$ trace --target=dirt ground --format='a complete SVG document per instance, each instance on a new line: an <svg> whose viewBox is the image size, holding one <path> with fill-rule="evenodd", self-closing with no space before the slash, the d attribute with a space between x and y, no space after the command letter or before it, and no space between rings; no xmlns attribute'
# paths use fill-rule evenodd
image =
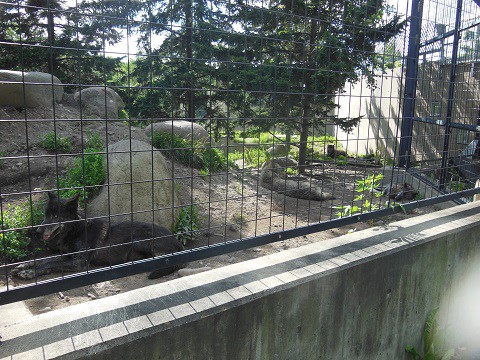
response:
<svg viewBox="0 0 480 360"><path fill-rule="evenodd" d="M308 175L327 192L335 195L335 200L321 202L297 199L274 193L261 187L257 170L246 167L203 176L196 170L174 163L175 176L181 204L196 204L199 210L200 227L197 238L188 244L189 249L241 238L256 236L293 228L336 218L335 206L351 202L355 194L355 180L380 171L380 168L360 166L335 166L331 164L320 164L310 169ZM96 131L108 145L126 138L149 141L142 129L128 126L121 122L89 119L80 122L78 108L61 104L53 113L47 109L30 110L26 113L12 108L0 108L0 133L2 137L0 151L8 156L0 170L0 191L2 208L8 203L16 203L27 198L31 191L41 191L55 188L57 176L64 174L66 167L74 160L71 155L59 155L46 151L39 146L40 137L55 129L60 135L73 137L74 151L80 152L87 133ZM323 241L349 232L373 226L379 226L411 216L433 211L434 207L420 209L411 214L396 214L371 222L331 229L326 231L189 263L186 268L215 268L319 241ZM156 280L148 280L146 273L57 293L25 301L31 312L36 314L108 296L155 283L167 281L180 276L176 273ZM10 276L8 282L10 286L26 283ZM7 279L0 280L0 286L5 285ZM46 195L36 194L35 199ZM52 119L54 114L56 121L44 119Z"/></svg>

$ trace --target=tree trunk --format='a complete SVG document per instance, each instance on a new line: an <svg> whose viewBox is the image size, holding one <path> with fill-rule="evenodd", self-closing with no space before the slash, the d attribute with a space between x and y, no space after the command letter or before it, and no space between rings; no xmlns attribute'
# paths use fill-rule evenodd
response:
<svg viewBox="0 0 480 360"><path fill-rule="evenodd" d="M300 174L304 174L305 172L308 136L311 123L310 118L312 114L312 107L314 99L313 92L315 91L315 87L312 81L312 70L308 70L304 80L305 97L303 97L302 114L300 136L298 170ZM318 28L317 20L312 19L310 23L309 44L306 48L307 53L306 60L306 68L310 69L314 69L316 65L315 57L316 51L316 44Z"/></svg>
<svg viewBox="0 0 480 360"><path fill-rule="evenodd" d="M187 116L190 121L194 121L195 117L195 105L193 85L194 85L193 76L193 69L192 65L193 53L192 45L193 41L193 27L192 4L192 0L185 0L185 16L186 38L186 47L187 65L189 76L186 86L187 98Z"/></svg>
<svg viewBox="0 0 480 360"><path fill-rule="evenodd" d="M299 149L298 170L299 174L305 174L306 159L308 140L309 130L311 122L310 123L311 107L309 101L305 100L304 103L302 114L301 126L300 139Z"/></svg>

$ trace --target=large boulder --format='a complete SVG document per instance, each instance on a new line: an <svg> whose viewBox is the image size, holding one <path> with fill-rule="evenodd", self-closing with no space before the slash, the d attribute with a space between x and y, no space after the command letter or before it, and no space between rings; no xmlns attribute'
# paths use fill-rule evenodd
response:
<svg viewBox="0 0 480 360"><path fill-rule="evenodd" d="M145 128L145 132L150 138L153 132L167 133L177 135L182 138L190 142L193 140L194 143L201 142L205 143L209 141L209 135L207 131L199 124L184 120L169 120L151 124Z"/></svg>
<svg viewBox="0 0 480 360"><path fill-rule="evenodd" d="M0 70L0 105L8 105L16 108L51 107L62 100L64 92L63 86L59 79L51 74L39 72L28 72L4 70Z"/></svg>
<svg viewBox="0 0 480 360"><path fill-rule="evenodd" d="M276 144L266 150L266 153L271 157L284 157L288 155L288 149L286 144ZM294 150L293 151L298 153L299 150L297 146L290 145L290 150Z"/></svg>
<svg viewBox="0 0 480 360"><path fill-rule="evenodd" d="M124 140L108 146L108 166L109 172L108 176L109 186L104 186L98 196L87 206L87 217L111 215L111 222L131 221L130 212L134 212L133 218L137 221L149 222L153 221L172 230L178 219L179 214L178 205L178 198L173 186L172 175L163 156L148 144L137 140ZM172 215L173 206L177 207ZM119 214L129 214L117 216Z"/></svg>
<svg viewBox="0 0 480 360"><path fill-rule="evenodd" d="M91 117L105 119L118 119L120 110L124 109L124 103L120 96L112 89L107 87L89 87L75 93L74 96L74 101L80 105L84 115Z"/></svg>

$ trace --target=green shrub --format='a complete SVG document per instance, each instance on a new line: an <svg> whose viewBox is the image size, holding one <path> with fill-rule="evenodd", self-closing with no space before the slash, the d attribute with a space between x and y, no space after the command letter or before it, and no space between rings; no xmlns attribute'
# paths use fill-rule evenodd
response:
<svg viewBox="0 0 480 360"><path fill-rule="evenodd" d="M180 212L179 219L175 227L174 232L177 239L182 242L183 245L186 245L191 241L196 238L196 232L199 227L198 214L198 210L197 206L193 205L188 207L183 207Z"/></svg>
<svg viewBox="0 0 480 360"><path fill-rule="evenodd" d="M261 149L257 147L245 147L243 152L239 151L228 154L228 160L231 164L237 160L244 159L244 165L251 166L255 168L260 168L264 162L268 160L268 155L265 150Z"/></svg>
<svg viewBox="0 0 480 360"><path fill-rule="evenodd" d="M186 166L193 167L199 169L201 173L206 174L226 169L228 160L227 159L223 152L218 149L201 145L192 145L191 142L182 138L177 135L172 136L171 134L167 133L153 132L152 143L154 147L161 150L164 155ZM234 166L232 162L230 162L230 166Z"/></svg>
<svg viewBox="0 0 480 360"><path fill-rule="evenodd" d="M129 115L127 111L124 109L123 109L119 111L119 119L126 120L130 119L129 118Z"/></svg>
<svg viewBox="0 0 480 360"><path fill-rule="evenodd" d="M227 167L227 159L223 152L215 148L208 147L200 150L200 156L202 160L202 165L201 170L209 173L216 172L221 170L225 170Z"/></svg>
<svg viewBox="0 0 480 360"><path fill-rule="evenodd" d="M20 228L37 225L41 223L43 218L43 204L41 203L31 205L30 201L17 205L7 204L6 210L3 212L2 229L5 230ZM28 255L28 246L30 243L30 232L27 228L20 230L14 230L5 232L0 234L0 253L9 259L15 261L25 257Z"/></svg>
<svg viewBox="0 0 480 360"><path fill-rule="evenodd" d="M371 201L382 196L382 192L377 190L380 186L380 181L384 176L381 174L373 174L363 179L357 180L355 191L358 195L354 199L352 204L346 205L334 206L335 209L339 210L337 213L337 217L345 217L365 212L374 211L380 209L380 205L378 203ZM359 202L361 204L354 204Z"/></svg>
<svg viewBox="0 0 480 360"><path fill-rule="evenodd" d="M48 133L41 139L40 144L43 148L49 151L55 151L67 153L71 153L73 146L72 139L69 137L62 137L60 134L56 135L54 131Z"/></svg>
<svg viewBox="0 0 480 360"><path fill-rule="evenodd" d="M199 162L199 160L194 158L195 156L193 146L186 140L182 138L177 135L173 135L166 133L154 132L152 138L152 145L156 148L161 150L164 155L184 165L192 167L198 167L193 164Z"/></svg>
<svg viewBox="0 0 480 360"><path fill-rule="evenodd" d="M88 135L86 142L85 140L86 148L83 155L76 158L73 164L67 168L67 172L65 176L59 178L59 188L66 188L59 193L63 197L70 197L80 192L82 198L88 199L106 180L106 165L103 155L99 153L104 151L103 144L97 133Z"/></svg>
<svg viewBox="0 0 480 360"><path fill-rule="evenodd" d="M92 133L92 131L88 130L87 130L86 134L86 138L84 146L85 149L93 149L98 152L103 151L104 147L104 144L98 133Z"/></svg>

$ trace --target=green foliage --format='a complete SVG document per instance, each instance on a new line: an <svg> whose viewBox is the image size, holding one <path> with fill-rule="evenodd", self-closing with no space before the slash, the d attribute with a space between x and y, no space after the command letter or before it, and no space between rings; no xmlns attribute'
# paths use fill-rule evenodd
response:
<svg viewBox="0 0 480 360"><path fill-rule="evenodd" d="M88 199L94 193L99 189L99 185L103 184L106 179L106 166L104 158L100 152L104 152L103 144L97 132L93 134L89 133L85 142L86 147L82 156L77 157L72 165L67 168L67 172L65 176L59 178L59 187L65 189L60 192L61 197L70 197L80 192L82 198Z"/></svg>
<svg viewBox="0 0 480 360"><path fill-rule="evenodd" d="M196 238L196 232L199 227L198 212L197 206L193 205L188 207L183 207L180 212L179 219L175 227L174 232L177 239L182 242L184 246Z"/></svg>
<svg viewBox="0 0 480 360"><path fill-rule="evenodd" d="M93 150L92 152L96 151L99 152L103 150L104 148L104 144L100 136L97 132L93 133L92 131L88 130L87 130L86 134L85 149L89 149Z"/></svg>
<svg viewBox="0 0 480 360"><path fill-rule="evenodd" d="M374 202L373 200L382 196L381 192L377 190L380 186L380 181L384 176L381 174L373 174L363 179L357 180L355 191L358 195L354 199L352 205L345 205L335 206L334 208L340 210L336 213L338 217L342 217L351 216L356 214L380 209L380 206L378 202Z"/></svg>
<svg viewBox="0 0 480 360"><path fill-rule="evenodd" d="M462 182L458 181L454 181L449 183L448 184L447 186L450 190L450 192L455 192L462 191L466 189L466 184Z"/></svg>
<svg viewBox="0 0 480 360"><path fill-rule="evenodd" d="M229 162L234 162L237 160L243 159L244 165L251 166L254 168L260 168L264 162L268 160L268 154L262 148L256 147L245 146L243 151L238 151L228 154L228 158Z"/></svg>
<svg viewBox="0 0 480 360"><path fill-rule="evenodd" d="M59 0L37 0L24 3L30 6L20 10L12 3L1 4L0 19L0 41L11 43L28 42L29 46L25 48L17 46L1 46L0 51L0 68L4 69L28 71L40 71L54 74L65 84L74 84L79 82L78 74L82 73L82 84L104 84L106 79L105 75L120 70L120 58L104 57L101 51L105 43L115 43L121 40L122 35L118 29L126 25L122 19L135 8L136 2L117 1L107 6L93 0L87 0L76 3L70 3ZM98 18L83 15L83 14L102 13L105 17Z"/></svg>
<svg viewBox="0 0 480 360"><path fill-rule="evenodd" d="M129 118L129 115L127 111L125 109L121 109L123 110L120 110L119 115L119 119L126 120L130 119Z"/></svg>
<svg viewBox="0 0 480 360"><path fill-rule="evenodd" d="M16 205L8 204L3 214L3 218L1 224L3 230L16 229L23 228L40 224L43 218L43 203L34 204L30 201L27 202ZM22 229L18 230L7 231L0 234L0 253L9 259L14 261L26 257L28 254L28 247L30 243L30 233L29 229Z"/></svg>
<svg viewBox="0 0 480 360"><path fill-rule="evenodd" d="M202 144L196 144L192 145L191 142L182 138L177 135L172 136L170 133L153 132L152 143L154 147L162 151L164 155L186 166L193 167L199 169L201 174L207 174L227 169L227 162L232 166L234 166L232 162L227 161L227 159L223 152L216 148L209 147Z"/></svg>
<svg viewBox="0 0 480 360"><path fill-rule="evenodd" d="M215 172L226 169L227 158L225 156L219 149L208 147L204 147L206 148L200 149L200 156L202 159L202 165L201 169L206 173L210 173Z"/></svg>
<svg viewBox="0 0 480 360"><path fill-rule="evenodd" d="M67 153L71 153L73 146L72 139L69 137L62 137L59 133L58 135L53 131L49 133L41 138L40 144L43 148L49 151L53 151Z"/></svg>
<svg viewBox="0 0 480 360"><path fill-rule="evenodd" d="M198 168L199 166L200 160L195 156L194 149L191 143L177 135L172 135L168 133L154 132L152 138L152 145L156 148L162 151L164 155L186 166Z"/></svg>
<svg viewBox="0 0 480 360"><path fill-rule="evenodd" d="M447 360L460 359L463 348L448 348L444 345L448 335L448 328L440 328L436 318L439 309L437 308L432 310L427 317L423 336L424 348L424 357L412 346L408 344L405 348L405 351L410 355L412 360Z"/></svg>

